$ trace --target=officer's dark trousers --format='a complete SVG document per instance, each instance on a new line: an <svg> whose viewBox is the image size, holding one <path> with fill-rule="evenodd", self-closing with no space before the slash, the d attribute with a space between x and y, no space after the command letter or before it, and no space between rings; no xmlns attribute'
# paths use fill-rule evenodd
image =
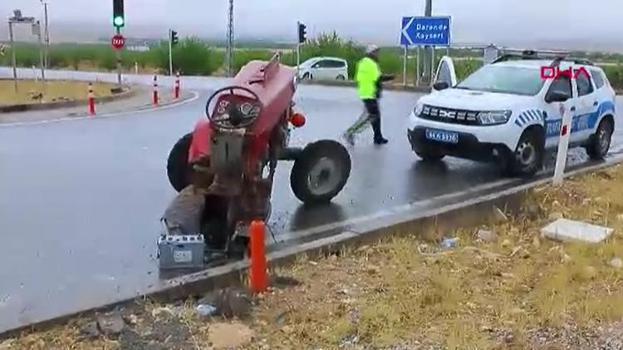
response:
<svg viewBox="0 0 623 350"><path fill-rule="evenodd" d="M381 118L378 100L374 99L367 99L363 100L365 111L357 121L347 130L347 134L352 135L358 134L363 131L368 124L368 121L371 125L373 130L374 136L374 140L378 140L383 138L381 130Z"/></svg>

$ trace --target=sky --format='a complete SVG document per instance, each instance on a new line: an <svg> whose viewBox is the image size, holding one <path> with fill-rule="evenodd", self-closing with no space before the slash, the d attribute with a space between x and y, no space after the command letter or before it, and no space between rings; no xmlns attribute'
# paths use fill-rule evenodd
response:
<svg viewBox="0 0 623 350"><path fill-rule="evenodd" d="M454 43L518 43L534 41L561 42L580 42L586 45L604 43L623 48L623 0L593 0L594 7L587 9L587 0L433 0L433 15L452 15L452 35ZM336 30L342 36L366 43L398 44L401 16L423 15L425 0L235 0L235 30L237 37L273 38L295 41L297 20L307 23L311 37L319 32ZM166 37L168 28L174 27L182 36L196 35L212 38L224 38L226 32L228 0L125 0L127 26L124 30L127 35L157 38ZM105 37L111 33L112 0L47 0L49 4L51 32L58 40ZM42 17L42 7L39 0L0 0L0 18L9 18L14 8L21 8L24 15ZM0 41L8 37L6 20L0 23ZM28 37L28 31L23 30L18 35Z"/></svg>

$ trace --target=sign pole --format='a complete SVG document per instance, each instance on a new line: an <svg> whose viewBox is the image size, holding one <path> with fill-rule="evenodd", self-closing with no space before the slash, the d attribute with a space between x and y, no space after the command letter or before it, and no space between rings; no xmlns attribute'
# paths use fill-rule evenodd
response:
<svg viewBox="0 0 623 350"><path fill-rule="evenodd" d="M572 111L568 110L561 103L561 108L563 112L563 115L561 123L561 127L559 143L558 148L554 175L553 180L553 184L556 186L562 184L565 169L568 150L569 141L571 130Z"/></svg>
<svg viewBox="0 0 623 350"><path fill-rule="evenodd" d="M169 29L169 70L170 76L173 76L173 70L172 53L172 31L173 30Z"/></svg>
<svg viewBox="0 0 623 350"><path fill-rule="evenodd" d="M297 38L296 53L296 57L297 75L297 79L301 78L300 77L300 38ZM300 23L301 22L297 21L297 34L300 29Z"/></svg>
<svg viewBox="0 0 623 350"><path fill-rule="evenodd" d="M49 29L48 8L48 3L44 1L44 9L45 41L45 54L44 65L46 69L49 67L49 50L50 42Z"/></svg>
<svg viewBox="0 0 623 350"><path fill-rule="evenodd" d="M233 68L234 60L233 62L234 48L233 49L234 42L234 0L229 0L228 19L227 42L227 66L228 76L231 77L235 74L233 72Z"/></svg>
<svg viewBox="0 0 623 350"><path fill-rule="evenodd" d="M41 80L43 81L43 85L45 88L45 68L44 61L45 63L44 53L43 40L41 36L41 26L39 22L36 23L32 25L36 28L37 33L37 37L39 40L39 64L41 67Z"/></svg>
<svg viewBox="0 0 623 350"><path fill-rule="evenodd" d="M408 48L405 44L404 48L403 63L403 86L407 87L407 63L408 55L407 48Z"/></svg>
<svg viewBox="0 0 623 350"><path fill-rule="evenodd" d="M42 78L43 93L44 92L45 94L46 90L46 80L45 76L44 59L44 50L42 36L40 24L39 22L35 22L37 23L33 24L33 28L36 29L36 33L37 33L40 52L40 66Z"/></svg>
<svg viewBox="0 0 623 350"><path fill-rule="evenodd" d="M430 48L431 57L430 70L430 84L431 88L433 86L435 77L434 78L435 70L435 66L434 68L435 62L435 48L436 47L432 46Z"/></svg>
<svg viewBox="0 0 623 350"><path fill-rule="evenodd" d="M116 53L117 65L117 82L119 87L121 87L122 82L121 69L122 69L121 64L121 49L118 49ZM121 35L121 32L119 27L116 28L116 33L117 35Z"/></svg>
<svg viewBox="0 0 623 350"><path fill-rule="evenodd" d="M16 51L14 43L13 22L9 20L9 32L10 40L12 55L12 64L14 83L15 92L17 93L18 91L17 72L16 65Z"/></svg>
<svg viewBox="0 0 623 350"><path fill-rule="evenodd" d="M420 47L418 46L416 50L416 73L415 86L418 87L419 87L420 77Z"/></svg>
<svg viewBox="0 0 623 350"><path fill-rule="evenodd" d="M300 43L298 43L297 46L296 51L297 49L297 78L300 78Z"/></svg>

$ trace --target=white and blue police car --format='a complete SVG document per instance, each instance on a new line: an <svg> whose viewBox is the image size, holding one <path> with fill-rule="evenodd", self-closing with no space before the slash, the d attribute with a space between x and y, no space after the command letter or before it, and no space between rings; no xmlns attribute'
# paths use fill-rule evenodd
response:
<svg viewBox="0 0 623 350"><path fill-rule="evenodd" d="M478 161L494 161L500 164L505 174L512 176L532 176L542 168L545 152L557 149L561 130L563 109L573 114L569 147L584 147L591 159L602 159L608 153L615 124L615 93L602 69L585 60L564 57L544 58L533 52L525 52L519 55L513 54L504 55L474 72L461 82L457 83L452 60L447 57L443 58L438 69L432 93L419 99L409 118L407 134L412 150L424 161L437 161L448 155ZM563 72L572 69L575 74L559 74L551 79L543 79L544 66L550 71Z"/></svg>

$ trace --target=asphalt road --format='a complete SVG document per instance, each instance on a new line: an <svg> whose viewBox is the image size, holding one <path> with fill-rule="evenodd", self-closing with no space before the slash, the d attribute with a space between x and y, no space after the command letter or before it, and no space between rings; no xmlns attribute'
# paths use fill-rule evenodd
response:
<svg viewBox="0 0 623 350"><path fill-rule="evenodd" d="M160 230L159 217L175 194L168 183L165 171L166 158L171 146L202 117L208 90L223 81L194 79L187 84L201 89L199 99L181 106L157 111L48 124L0 127L0 218L3 242L0 251L0 332L69 312L100 305L143 293L162 285L155 258L155 241ZM357 145L350 150L353 163L352 175L344 191L329 208L304 209L289 189L289 163L279 164L273 200L273 214L270 225L278 237L292 237L287 233L372 214L380 210L466 190L499 180L494 166L449 158L441 166L423 166L409 148L405 132L407 117L417 98L417 94L387 91L382 102L383 130L390 143L382 147L372 145L370 130L362 136ZM359 114L362 108L353 89L311 86L300 86L297 104L308 117L307 126L293 132L291 143L301 145L322 138L337 138ZM623 145L621 130L616 131L615 151ZM573 152L573 162L582 162L583 152Z"/></svg>

